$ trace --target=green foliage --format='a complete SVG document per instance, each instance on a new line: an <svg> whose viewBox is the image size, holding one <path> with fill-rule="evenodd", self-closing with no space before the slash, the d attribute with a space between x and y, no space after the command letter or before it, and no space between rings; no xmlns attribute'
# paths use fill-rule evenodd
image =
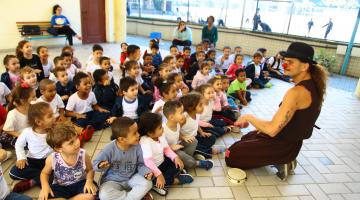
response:
<svg viewBox="0 0 360 200"><path fill-rule="evenodd" d="M335 69L336 65L336 59L335 55L327 52L326 51L325 49L320 49L318 53L314 56L314 60L319 64L323 66L330 72L331 72Z"/></svg>

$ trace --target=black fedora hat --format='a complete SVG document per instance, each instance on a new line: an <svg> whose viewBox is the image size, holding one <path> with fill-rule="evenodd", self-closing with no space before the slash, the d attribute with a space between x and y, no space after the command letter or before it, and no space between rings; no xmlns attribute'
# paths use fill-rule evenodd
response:
<svg viewBox="0 0 360 200"><path fill-rule="evenodd" d="M311 64L317 64L317 62L313 60L314 54L314 49L309 45L305 43L299 42L294 42L290 44L287 50L287 51L280 53L281 56L291 58L296 58L303 62L307 62Z"/></svg>

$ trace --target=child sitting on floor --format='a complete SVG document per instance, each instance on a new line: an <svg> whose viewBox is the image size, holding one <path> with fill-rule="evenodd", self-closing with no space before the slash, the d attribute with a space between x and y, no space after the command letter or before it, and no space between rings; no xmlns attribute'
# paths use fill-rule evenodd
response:
<svg viewBox="0 0 360 200"><path fill-rule="evenodd" d="M4 172L1 166L0 167L0 199L7 200L31 200L33 199L25 195L13 192L10 192L4 176ZM0 163L4 163L7 158L7 152L4 150L0 148Z"/></svg>
<svg viewBox="0 0 360 200"><path fill-rule="evenodd" d="M65 68L63 67L56 67L54 70L54 74L57 80L58 80L56 83L56 91L59 96L60 94L60 96L63 101L65 106L66 106L69 98L76 90L73 84L73 82L68 79L68 76Z"/></svg>
<svg viewBox="0 0 360 200"><path fill-rule="evenodd" d="M187 85L183 82L183 78L181 73L170 73L168 76L168 80L166 81L173 82L174 82L176 87L177 95L176 97L179 98L183 96L183 95L187 95L189 93L189 89Z"/></svg>
<svg viewBox="0 0 360 200"><path fill-rule="evenodd" d="M140 117L139 128L139 132L141 136L140 142L143 153L144 161L146 166L151 169L154 174L153 185L154 183L153 190L161 195L165 196L167 194L167 190L166 186L183 184L187 184L193 182L193 179L191 175L182 173L181 172L184 166L180 158L169 146L163 133L162 122L162 118L160 114L154 113L145 113Z"/></svg>
<svg viewBox="0 0 360 200"><path fill-rule="evenodd" d="M205 53L204 51L200 51L196 53L196 62L195 62L190 66L189 71L185 76L186 83L189 85L191 85L191 83L194 77L200 68L203 63L204 63L205 59Z"/></svg>
<svg viewBox="0 0 360 200"><path fill-rule="evenodd" d="M152 188L152 183L151 181L153 174L150 169L145 166L143 158L143 153L139 141L140 137L137 124L133 119L126 117L121 117L114 120L112 124L112 133L111 137L113 140L108 144L104 148L98 155L93 162L94 171L105 172L101 178L101 182L99 194L100 199L112 200L123 199L144 199L148 200L152 199L151 194L147 192Z"/></svg>
<svg viewBox="0 0 360 200"><path fill-rule="evenodd" d="M1 82L3 82L10 90L16 86L20 81L20 66L18 58L14 55L6 55L3 60L3 63L6 69L6 72L2 73L1 76Z"/></svg>
<svg viewBox="0 0 360 200"><path fill-rule="evenodd" d="M250 78L252 82L251 81L251 86L255 88L261 89L266 87L270 87L273 86L269 83L268 85L269 79L264 76L262 67L261 66L261 61L263 57L262 53L260 52L256 52L253 56L253 60L246 66L245 71L246 73L246 77Z"/></svg>
<svg viewBox="0 0 360 200"><path fill-rule="evenodd" d="M71 81L73 81L74 76L75 76L78 71L78 70L74 64L72 64L72 56L71 54L67 52L63 52L61 55L62 58L63 56L64 64L64 65L66 69L68 75L68 79Z"/></svg>
<svg viewBox="0 0 360 200"><path fill-rule="evenodd" d="M146 100L143 96L138 94L138 86L137 82L133 79L129 77L125 77L120 80L120 92L122 95L117 97L115 101L115 103L111 111L110 118L106 120L111 125L116 118L117 117L128 117L138 122L141 114L148 110L149 104L150 102Z"/></svg>
<svg viewBox="0 0 360 200"><path fill-rule="evenodd" d="M180 98L180 101L184 107L186 122L182 124L180 132L181 132L181 137L186 143L191 143L197 140L198 144L196 148L194 157L198 160L204 160L212 157L212 154L217 154L221 152L214 148L213 147L216 141L216 136L206 132L199 126L200 115L204 109L203 101L201 99L202 95L196 92L193 92Z"/></svg>
<svg viewBox="0 0 360 200"><path fill-rule="evenodd" d="M100 58L101 58L103 54L103 50L102 46L98 44L94 44L92 48L92 53L93 59L88 64L87 62L86 72L89 73L90 76L92 76L92 73L97 69L101 69L100 64Z"/></svg>
<svg viewBox="0 0 360 200"><path fill-rule="evenodd" d="M80 148L80 142L74 128L70 125L58 123L51 128L46 138L47 143L54 151L51 155L47 157L45 165L41 173L41 190L39 196L39 200L44 200L50 198L56 198L90 200L94 200L97 193L97 187L94 181L94 173L91 162L91 159L84 149ZM53 173L53 181L51 185L49 183L49 178Z"/></svg>
<svg viewBox="0 0 360 200"><path fill-rule="evenodd" d="M141 73L139 64L135 61L127 61L125 64L125 73L128 77L132 78L137 81L139 86L138 86L140 94L143 95L150 95L152 92L149 90L145 90L143 87L144 81L141 76L140 73Z"/></svg>
<svg viewBox="0 0 360 200"><path fill-rule="evenodd" d="M13 189L14 192L22 192L27 190L31 188L36 185L40 185L40 175L41 171L45 165L45 161L48 155L52 154L52 150L46 142L46 137L48 129L51 127L55 120L53 114L53 112L49 104L44 102L40 102L30 106L28 113L28 120L30 127L23 130L17 140L15 146L16 156L17 158L16 165L12 167L9 173L10 177L15 180L22 180L16 184ZM26 146L28 150L26 154L25 147Z"/></svg>
<svg viewBox="0 0 360 200"><path fill-rule="evenodd" d="M154 86L153 100L156 102L157 101L161 98L161 93L160 95L159 88L156 86L167 81L169 73L170 73L170 69L169 65L165 62L166 58L163 63L162 63L158 69L158 75L153 78Z"/></svg>
<svg viewBox="0 0 360 200"><path fill-rule="evenodd" d="M248 90L247 92L247 87L248 85L246 81L246 74L244 69L239 69L235 72L237 79L233 81L227 91L227 94L239 100L241 104L247 106L248 104L251 100L251 94Z"/></svg>
<svg viewBox="0 0 360 200"><path fill-rule="evenodd" d="M43 79L40 83L40 89L42 96L37 99L36 102L44 102L49 104L53 112L54 118L58 121L66 121L65 114L64 110L65 106L61 98L56 92L56 83L48 79Z"/></svg>
<svg viewBox="0 0 360 200"><path fill-rule="evenodd" d="M37 49L37 53L39 57L42 64L43 69L44 73L44 78L48 78L50 74L50 71L52 71L54 67L54 66L51 60L49 59L48 48L44 46L39 46Z"/></svg>
<svg viewBox="0 0 360 200"><path fill-rule="evenodd" d="M112 81L111 82L110 78L105 70L101 69L98 69L93 72L93 78L95 83L93 91L94 93L99 106L105 109L110 111L113 107L117 96L119 87Z"/></svg>
<svg viewBox="0 0 360 200"><path fill-rule="evenodd" d="M205 62L201 64L200 68L197 73L194 77L191 85L193 89L195 89L200 86L208 82L208 81L211 78L209 74L210 72L210 65L206 62Z"/></svg>
<svg viewBox="0 0 360 200"><path fill-rule="evenodd" d="M107 127L107 123L106 125L105 122L108 116L109 111L105 109L100 107L97 103L95 95L91 90L91 80L89 76L82 72L80 72L75 75L74 80L74 84L77 90L77 92L70 96L66 108L66 116L71 117L73 122L80 127L85 128L84 133L83 139L86 141L90 140L95 129L96 130L100 130Z"/></svg>
<svg viewBox="0 0 360 200"><path fill-rule="evenodd" d="M155 44L151 46L151 51L152 61L152 65L156 68L158 68L162 62L162 58L160 53L159 50L159 46L156 44Z"/></svg>
<svg viewBox="0 0 360 200"><path fill-rule="evenodd" d="M82 65L78 58L76 56L75 58L74 51L75 51L73 47L74 46L71 46L67 45L69 46L64 46L62 50L62 54L63 52L67 52L71 54L72 56L72 64L73 64L77 67L75 68L82 69Z"/></svg>
<svg viewBox="0 0 360 200"><path fill-rule="evenodd" d="M169 81L164 83L161 81L158 82L157 86L159 89L159 93L161 94L161 98L157 101L155 103L152 110L153 113L160 113L162 116L163 122L166 122L166 119L163 113L163 107L166 101L175 100L177 95L176 86L174 82L169 82Z"/></svg>
<svg viewBox="0 0 360 200"><path fill-rule="evenodd" d="M6 120L3 129L4 132L9 135L13 137L14 141L16 141L16 139L20 134L24 128L29 127L28 120L28 110L31 102L36 99L35 95L35 91L29 85L25 83L22 83L14 88L12 91L11 95L12 97L8 107L9 112L8 112ZM14 146L15 142L13 142Z"/></svg>
<svg viewBox="0 0 360 200"><path fill-rule="evenodd" d="M32 88L33 88L36 94L36 97L40 97L41 95L39 88L39 85L36 74L33 68L26 66L20 70L20 79L21 83L25 83Z"/></svg>
<svg viewBox="0 0 360 200"><path fill-rule="evenodd" d="M203 168L207 170L213 168L213 162L210 160L204 160L196 161L194 157L194 153L197 145L197 140L191 141L189 142L183 141L180 135L180 131L181 125L185 123L184 109L182 104L176 100L174 101L169 101L164 104L163 112L167 122L163 124L164 134L168 143L171 148L181 159L184 163L184 167L187 169L195 168L196 167Z"/></svg>
<svg viewBox="0 0 360 200"><path fill-rule="evenodd" d="M111 70L112 66L111 65L111 59L109 57L103 56L101 56L99 61L101 69L105 70L105 71L109 78L110 83L115 84L114 80L114 76L112 71ZM96 81L95 82L96 84Z"/></svg>
<svg viewBox="0 0 360 200"><path fill-rule="evenodd" d="M241 54L236 54L234 57L234 63L227 69L226 74L229 78L231 82L232 81L236 79L235 71L238 69L243 69L246 67L242 64L243 60L243 55Z"/></svg>

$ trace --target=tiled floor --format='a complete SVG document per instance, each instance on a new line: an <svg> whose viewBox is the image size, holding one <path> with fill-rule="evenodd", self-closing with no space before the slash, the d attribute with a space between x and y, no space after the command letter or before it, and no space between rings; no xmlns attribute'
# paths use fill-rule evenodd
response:
<svg viewBox="0 0 360 200"><path fill-rule="evenodd" d="M250 199L264 200L273 199L305 200L310 199L360 199L360 132L360 101L350 92L328 87L326 99L317 123L321 130L315 129L311 138L305 141L298 157L298 165L295 171L295 175L290 176L287 181L281 181L276 178L274 169L269 166L246 171L248 179L243 185L236 185L228 182L226 178L227 168L225 164L223 155L213 157L215 167L208 171L198 169L189 171L195 178L194 182L189 185L179 186L171 188L166 198L153 194L158 199L239 199L243 200ZM251 113L265 119L270 119L274 113L286 90L293 85L273 79L274 88L252 91L253 100L249 106L243 109L243 113ZM96 156L109 140L111 130L107 129L96 133L91 141L85 144L85 148L90 155ZM230 145L241 138L240 134L231 133L219 139L216 145ZM104 44L105 54L118 60L120 49L118 44ZM86 60L91 51L91 46L86 45L77 47L76 54L82 61ZM2 164L8 184L12 186L13 182L8 175L9 168L13 165L15 157ZM148 46L145 38L129 37L127 42L140 44L144 50ZM39 189L36 188L27 192L36 199ZM61 50L58 48L50 49L51 56L55 55ZM165 53L169 44L165 42L161 47ZM246 133L253 128L250 127L242 131ZM101 175L97 174L97 178Z"/></svg>

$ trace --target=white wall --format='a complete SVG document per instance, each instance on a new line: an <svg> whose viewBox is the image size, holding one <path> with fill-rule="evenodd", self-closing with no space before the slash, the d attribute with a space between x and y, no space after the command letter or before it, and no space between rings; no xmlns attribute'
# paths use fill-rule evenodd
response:
<svg viewBox="0 0 360 200"><path fill-rule="evenodd" d="M17 45L18 41L22 39L20 34L17 29L16 22L45 21L50 21L52 14L52 9L53 5L58 4L63 8L63 13L69 20L73 29L79 34L81 34L80 0L0 0L0 49L15 49ZM59 39L48 39L32 41L34 46L43 45L64 45L65 38ZM74 37L74 44L82 42L75 38Z"/></svg>

